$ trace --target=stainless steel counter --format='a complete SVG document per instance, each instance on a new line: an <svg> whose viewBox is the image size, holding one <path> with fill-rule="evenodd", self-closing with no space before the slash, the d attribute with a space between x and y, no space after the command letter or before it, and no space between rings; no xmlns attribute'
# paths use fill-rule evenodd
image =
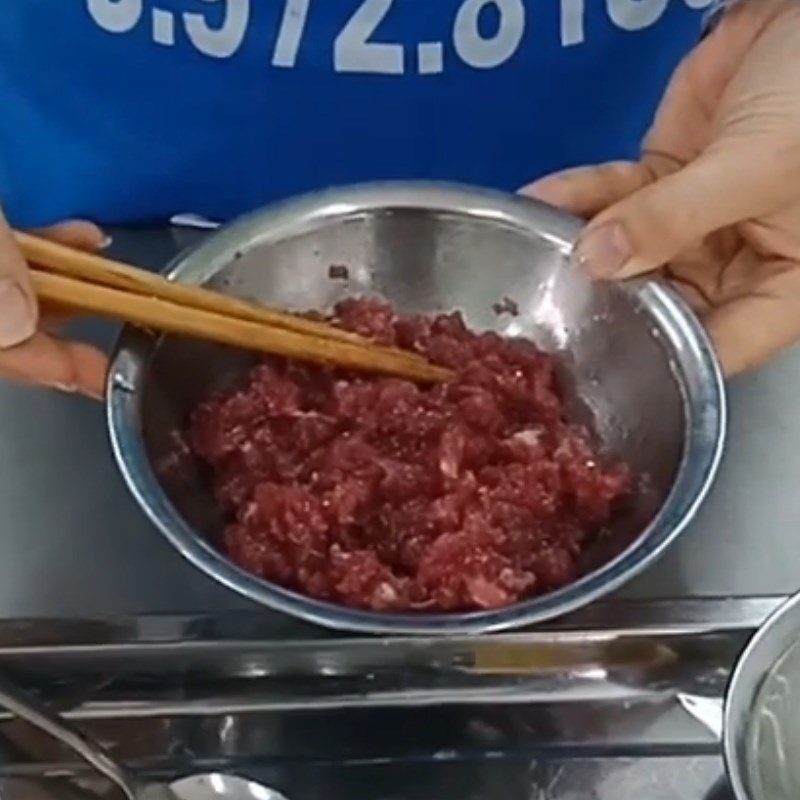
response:
<svg viewBox="0 0 800 800"><path fill-rule="evenodd" d="M92 402L4 385L0 387L0 506L3 533L0 539L0 618L43 616L113 616L126 613L218 611L252 607L248 603L216 585L182 561L147 522L125 490L110 457L101 408ZM800 351L796 350L771 367L736 381L731 388L731 441L716 489L691 530L663 560L622 593L635 597L726 596L790 594L800 586L800 494L796 487L800 469ZM113 254L150 267L159 267L197 234L189 231L152 230L116 233ZM112 330L101 326L81 329L94 341L111 341Z"/></svg>
<svg viewBox="0 0 800 800"><path fill-rule="evenodd" d="M157 782L200 770L216 769L247 776L281 789L292 800L393 797L402 800L436 796L445 800L539 797L548 800L645 796L661 800L728 800L715 721L731 668L752 628L775 606L773 600L627 601L594 605L567 624L518 634L483 637L284 641L273 620L245 613L208 618L148 616L105 623L0 623L0 663L12 678L37 689L41 697L106 745L139 774ZM87 766L52 740L0 712L0 798L76 798L60 780L103 792L108 789Z"/></svg>

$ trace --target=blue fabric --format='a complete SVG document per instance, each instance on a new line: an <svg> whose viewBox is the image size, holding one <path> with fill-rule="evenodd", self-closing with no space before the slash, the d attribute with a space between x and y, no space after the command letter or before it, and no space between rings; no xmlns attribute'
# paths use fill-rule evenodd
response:
<svg viewBox="0 0 800 800"><path fill-rule="evenodd" d="M283 196L326 185L385 178L449 179L512 189L544 173L570 165L633 156L673 68L699 37L704 0L7 0L0 4L0 200L15 225L39 224L77 215L107 223L159 218L190 211L222 219Z"/></svg>

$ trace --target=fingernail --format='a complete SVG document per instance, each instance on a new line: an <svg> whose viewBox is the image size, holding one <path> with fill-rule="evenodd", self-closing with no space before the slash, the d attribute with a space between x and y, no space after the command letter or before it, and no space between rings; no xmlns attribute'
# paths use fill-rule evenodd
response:
<svg viewBox="0 0 800 800"><path fill-rule="evenodd" d="M598 278L610 278L620 271L632 255L632 249L626 233L621 223L612 222L603 224L596 228L590 229L579 239L575 252L575 256L580 266L587 270L591 276Z"/></svg>
<svg viewBox="0 0 800 800"><path fill-rule="evenodd" d="M68 394L74 394L77 392L77 388L75 384L70 384L55 382L57 383L52 384L52 388L60 392Z"/></svg>
<svg viewBox="0 0 800 800"><path fill-rule="evenodd" d="M99 247L101 251L106 249L112 245L113 241L113 237L109 235L106 235Z"/></svg>
<svg viewBox="0 0 800 800"><path fill-rule="evenodd" d="M0 348L8 348L19 344L27 340L35 333L36 323L35 311L31 303L19 284L8 278L1 278L0 283Z"/></svg>

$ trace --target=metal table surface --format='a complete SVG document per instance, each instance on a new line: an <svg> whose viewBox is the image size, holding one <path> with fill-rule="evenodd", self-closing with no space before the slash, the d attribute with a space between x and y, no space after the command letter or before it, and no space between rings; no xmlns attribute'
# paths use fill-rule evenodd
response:
<svg viewBox="0 0 800 800"><path fill-rule="evenodd" d="M111 459L101 406L87 401L2 384L0 392L0 617L110 616L162 612L212 612L251 608L251 604L202 576L180 558L147 521L127 493ZM800 349L768 368L735 381L731 387L731 418L729 447L716 488L694 525L668 555L621 593L639 598L772 595L793 593L800 585L800 493L795 488L800 469ZM160 267L199 234L190 230L116 231L112 254L149 267ZM96 341L110 341L114 331L101 325L80 330Z"/></svg>

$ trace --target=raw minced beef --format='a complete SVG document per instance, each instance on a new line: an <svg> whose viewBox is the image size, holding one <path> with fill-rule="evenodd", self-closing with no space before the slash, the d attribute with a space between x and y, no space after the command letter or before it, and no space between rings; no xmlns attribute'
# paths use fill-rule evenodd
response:
<svg viewBox="0 0 800 800"><path fill-rule="evenodd" d="M413 349L458 373L453 383L424 387L399 379L367 376L269 358L253 369L240 390L207 399L192 414L188 431L189 448L210 467L215 493L227 520L221 547L231 560L249 572L316 598L372 611L461 611L497 608L562 586L577 578L579 558L612 519L616 502L630 491L631 475L625 466L600 459L586 430L567 421L552 358L528 342L468 331L460 315L399 317L388 304L364 297L343 302L336 308L334 322L382 343Z"/></svg>

